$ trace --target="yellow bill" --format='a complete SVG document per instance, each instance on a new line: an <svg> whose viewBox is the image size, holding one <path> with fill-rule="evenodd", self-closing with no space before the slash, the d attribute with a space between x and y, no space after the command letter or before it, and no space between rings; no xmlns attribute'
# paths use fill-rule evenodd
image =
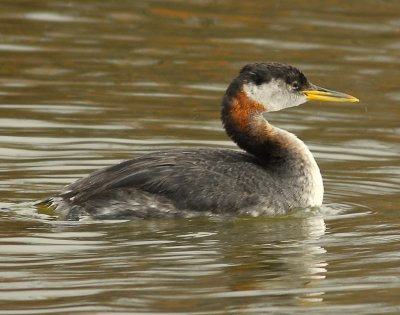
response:
<svg viewBox="0 0 400 315"><path fill-rule="evenodd" d="M303 92L307 97L308 100L314 100L332 102L360 102L358 101L360 100L353 96L344 93L333 91L313 85L312 85L310 89L303 91Z"/></svg>

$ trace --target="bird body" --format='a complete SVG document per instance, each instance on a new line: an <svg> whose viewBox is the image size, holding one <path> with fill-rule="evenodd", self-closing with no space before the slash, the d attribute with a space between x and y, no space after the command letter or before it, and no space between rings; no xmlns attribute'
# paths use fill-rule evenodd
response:
<svg viewBox="0 0 400 315"><path fill-rule="evenodd" d="M166 217L182 217L198 215L236 215L267 216L286 215L291 209L321 206L323 198L323 183L319 168L307 146L293 134L269 124L262 113L299 105L311 98L326 101L354 102L359 100L351 96L317 87L308 82L303 73L291 66L277 63L256 63L245 66L229 86L222 101L221 118L227 134L243 150L214 149L206 148L168 151L152 153L102 169L65 187L60 193L45 201L54 206L63 219L78 220L85 216L102 219Z"/></svg>

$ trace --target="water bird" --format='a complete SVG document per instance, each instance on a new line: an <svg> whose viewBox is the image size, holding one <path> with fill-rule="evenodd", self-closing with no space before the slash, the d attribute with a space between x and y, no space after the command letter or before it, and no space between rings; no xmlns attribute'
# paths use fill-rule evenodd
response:
<svg viewBox="0 0 400 315"><path fill-rule="evenodd" d="M60 192L42 202L55 209L62 220L79 220L83 218L106 219L114 219L183 217L203 215L274 216L285 215L297 208L317 207L322 205L324 189L320 170L312 154L306 145L292 133L274 126L267 121L263 114L297 106L309 100L336 102L358 102L358 99L350 95L325 89L310 83L301 71L290 65L271 62L246 64L229 85L222 100L221 119L227 135L239 146L240 150L203 148L172 150L147 154L118 164L101 169L67 186Z"/></svg>

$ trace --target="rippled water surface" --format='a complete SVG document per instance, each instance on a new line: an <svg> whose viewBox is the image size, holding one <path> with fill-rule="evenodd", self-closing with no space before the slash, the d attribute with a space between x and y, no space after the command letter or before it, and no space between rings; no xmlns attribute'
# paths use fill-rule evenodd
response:
<svg viewBox="0 0 400 315"><path fill-rule="evenodd" d="M23 1L1 1L0 23L0 314L396 314L400 314L400 75L400 3L396 1L306 1ZM219 123L219 104L225 88L241 66L249 62L271 60L291 63L302 69L315 84L354 95L362 100L359 104L311 103L268 116L271 122L295 133L308 144L318 161L325 180L325 205L319 210L276 219L214 218L112 222L61 222L49 215L37 212L31 202L58 191L64 185L100 167L161 149L207 146L234 148Z"/></svg>

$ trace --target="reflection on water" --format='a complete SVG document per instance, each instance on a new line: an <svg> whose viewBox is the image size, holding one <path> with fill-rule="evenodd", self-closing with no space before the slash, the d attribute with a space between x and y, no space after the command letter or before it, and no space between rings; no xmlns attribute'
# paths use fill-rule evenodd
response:
<svg viewBox="0 0 400 315"><path fill-rule="evenodd" d="M269 301L268 296L275 296L282 301L289 298L295 306L300 301L314 303L322 300L319 282L325 278L327 264L324 258L326 251L318 243L318 239L324 235L325 225L322 218L313 217L306 219L259 220L253 219L206 219L132 222L83 224L57 223L37 223L33 233L21 232L16 235L3 238L0 249L4 258L0 264L4 277L11 280L18 279L17 284L7 282L1 285L0 297L3 309L9 309L18 301L34 300L39 301L53 300L53 307L61 307L66 311L75 304L83 303L88 300L104 300L105 311L116 307L122 310L134 307L135 311L153 310L188 311L205 307L211 312L218 310L219 301L224 300L233 308L242 309L242 299L247 300L246 305L262 310L273 306L278 301ZM287 291L287 285L295 289Z"/></svg>
<svg viewBox="0 0 400 315"><path fill-rule="evenodd" d="M2 34L0 42L0 159L0 314L17 314L182 313L205 314L249 313L310 314L399 314L399 206L400 170L398 161L399 143L399 46L400 8L397 2L362 2L332 1L321 6L319 1L268 1L257 3L247 1L211 2L202 0L186 2L138 1L125 2L40 0L35 2L3 1L0 23ZM244 63L261 60L274 60L294 64L303 70L312 82L359 97L362 103L347 105L313 103L268 116L274 124L297 134L310 146L321 168L325 184L325 204L321 209L278 219L197 218L192 220L72 223L58 222L48 215L36 213L32 203L97 168L160 149L204 146L234 148L223 132L219 120L219 103L226 86Z"/></svg>

